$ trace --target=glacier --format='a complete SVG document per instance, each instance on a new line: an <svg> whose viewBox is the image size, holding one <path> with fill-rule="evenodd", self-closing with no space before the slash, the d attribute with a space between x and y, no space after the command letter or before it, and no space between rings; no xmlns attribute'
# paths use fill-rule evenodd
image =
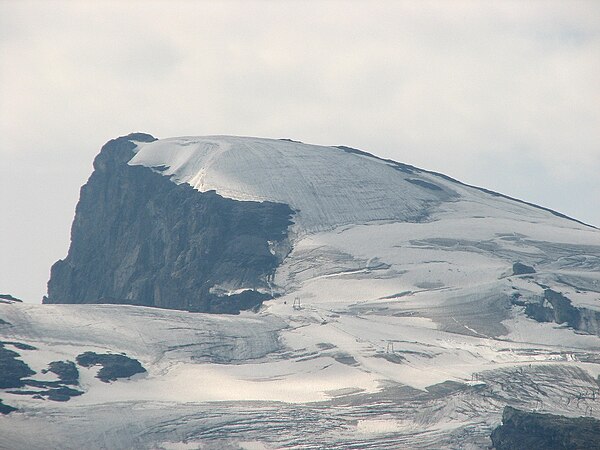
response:
<svg viewBox="0 0 600 450"><path fill-rule="evenodd" d="M262 449L433 448L479 449L491 446L490 433L500 422L504 406L574 417L600 417L600 230L554 212L461 183L446 176L386 160L346 147L322 147L284 140L221 136L136 141L129 167L144 167L173 182L242 202L270 202L287 205L294 211L288 246L267 285L275 295L254 312L243 311L238 315L220 315L126 305L86 304L31 305L7 301L0 304L0 340L33 345L37 350L19 350L6 343L43 379L54 380L52 373L40 374L52 360L71 360L85 351L124 353L138 360L148 372L106 384L95 378L98 367L79 367L81 395L61 404L0 389L1 400L19 410L0 418L0 448L137 448L160 449L220 448ZM515 262L532 267L531 273L514 273ZM217 285L224 295L238 292L239 286ZM549 303L548 291L560 293L564 303Z"/></svg>

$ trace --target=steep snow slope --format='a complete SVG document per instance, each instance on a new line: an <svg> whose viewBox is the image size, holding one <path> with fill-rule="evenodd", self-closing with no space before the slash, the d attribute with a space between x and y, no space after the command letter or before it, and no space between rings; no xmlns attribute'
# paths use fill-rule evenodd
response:
<svg viewBox="0 0 600 450"><path fill-rule="evenodd" d="M403 164L377 158L367 153L347 147L326 147L285 140L228 136L164 138L151 142L137 142L136 154L128 164L154 168L177 183L186 183L202 192L213 190L224 197L247 201L270 201L288 204L297 211L296 219L297 229L300 233L329 229L346 224L356 224L374 221L423 221L439 203L459 199L481 202L495 210L506 210L529 217L547 217L546 211L471 188L446 177Z"/></svg>
<svg viewBox="0 0 600 450"><path fill-rule="evenodd" d="M271 290L281 295L264 303L259 313L221 316L118 305L36 305L0 304L0 338L38 374L55 381L50 374L40 374L52 360L73 360L84 351L123 353L139 360L148 372L108 384L95 379L98 368L80 368L82 395L60 404L0 388L0 400L20 410L0 419L0 448L284 448L307 449L488 448L490 431L499 423L505 405L572 416L600 416L600 231L536 207L469 187L445 177L348 150L253 138L210 137L169 139L139 144L130 164L150 167L173 181L240 200L265 200L288 204L296 211L290 251L269 280ZM532 269L528 273L514 273L516 261ZM19 350L14 343L33 345L38 350ZM30 432L43 426L44 433Z"/></svg>
<svg viewBox="0 0 600 450"><path fill-rule="evenodd" d="M296 222L300 229L308 232L350 223L360 223L377 220L418 220L426 216L428 208L454 196L453 191L432 185L425 187L414 182L422 180L419 175L380 160L333 147L325 147L280 140L224 136L163 139L150 143L138 143L137 154L128 164L162 168L161 172L179 183L187 183L202 192L214 190L220 195L239 200L268 200L287 204L297 211Z"/></svg>

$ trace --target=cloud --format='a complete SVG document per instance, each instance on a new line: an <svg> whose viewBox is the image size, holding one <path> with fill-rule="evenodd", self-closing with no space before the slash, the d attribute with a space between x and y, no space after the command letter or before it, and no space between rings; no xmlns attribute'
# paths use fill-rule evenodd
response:
<svg viewBox="0 0 600 450"><path fill-rule="evenodd" d="M140 130L162 137L196 134L235 134L293 138L320 144L345 144L408 163L438 171L570 214L580 219L600 225L600 211L594 207L600 197L600 43L600 4L596 2L457 2L345 1L299 2L243 1L13 2L0 0L0 120L3 199L16 208L15 197L21 202L20 216L2 224L2 247L20 255L19 264L1 268L0 289L18 289L39 299L50 263L66 253L70 225L79 187L91 172L91 162L102 144L112 137ZM33 288L19 287L32 259L38 260ZM44 223L31 240L32 229L22 224Z"/></svg>

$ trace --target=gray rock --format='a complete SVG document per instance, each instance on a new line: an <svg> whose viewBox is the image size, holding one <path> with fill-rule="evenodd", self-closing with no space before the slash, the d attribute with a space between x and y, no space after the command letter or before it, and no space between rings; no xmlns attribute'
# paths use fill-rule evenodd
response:
<svg viewBox="0 0 600 450"><path fill-rule="evenodd" d="M21 302L23 301L15 297L10 294L0 294L0 301L13 302Z"/></svg>
<svg viewBox="0 0 600 450"><path fill-rule="evenodd" d="M5 415L17 410L17 408L15 408L9 405L4 404L1 398L0 401L0 414L1 414Z"/></svg>
<svg viewBox="0 0 600 450"><path fill-rule="evenodd" d="M285 248L288 228L293 211L287 205L270 202L237 201L221 197L213 191L202 193L185 184L177 184L150 168L126 165L134 154L135 144L131 141L154 141L152 136L138 133L113 140L106 144L94 161L94 172L82 188L71 233L71 244L67 258L53 264L45 303L112 303L142 305L202 312L234 313L259 306L264 299L271 298L268 281L283 257L271 254L269 241ZM223 295L213 288L222 286L246 290L236 295Z"/></svg>
<svg viewBox="0 0 600 450"><path fill-rule="evenodd" d="M516 275L524 275L537 273L533 267L527 265L520 262L517 262L513 264L513 274Z"/></svg>
<svg viewBox="0 0 600 450"><path fill-rule="evenodd" d="M600 449L600 421L588 417L570 418L562 416L522 411L508 406L503 411L502 425L497 428L490 434L495 450L527 450L534 449L557 450L591 450Z"/></svg>
<svg viewBox="0 0 600 450"><path fill-rule="evenodd" d="M516 305L525 306L525 313L528 317L540 322L554 322L558 324L565 324L573 329L600 336L600 312L589 308L573 306L571 300L562 294L551 289L544 289L544 296L537 296L523 300L518 293L511 298L511 302Z"/></svg>
<svg viewBox="0 0 600 450"><path fill-rule="evenodd" d="M20 387L24 385L23 378L36 374L26 363L19 359L20 355L15 351L5 348L3 344L0 344L0 389L9 388Z"/></svg>
<svg viewBox="0 0 600 450"><path fill-rule="evenodd" d="M89 351L77 356L76 360L79 365L85 367L90 367L98 365L102 366L96 377L102 381L107 383L111 381L115 381L120 378L128 378L139 373L145 373L146 371L139 361L121 354L99 354Z"/></svg>
<svg viewBox="0 0 600 450"><path fill-rule="evenodd" d="M48 369L42 370L42 373L52 372L58 376L62 383L66 384L77 385L79 382L79 373L77 368L74 362L70 361L53 361L48 364Z"/></svg>

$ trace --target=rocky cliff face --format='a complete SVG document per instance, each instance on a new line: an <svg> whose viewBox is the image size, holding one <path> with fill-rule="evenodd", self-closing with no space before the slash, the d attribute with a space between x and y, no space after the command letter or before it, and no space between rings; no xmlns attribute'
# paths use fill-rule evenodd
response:
<svg viewBox="0 0 600 450"><path fill-rule="evenodd" d="M557 450L589 450L600 449L600 421L590 417L570 418L556 415L527 412L506 406L503 414L502 425L495 429L491 436L495 450L525 450L534 449Z"/></svg>
<svg viewBox="0 0 600 450"><path fill-rule="evenodd" d="M600 311L588 308L574 306L569 298L559 292L546 288L542 295L534 295L527 298L521 298L520 294L513 295L511 300L513 304L525 307L524 312L530 318L540 322L554 322L558 324L564 324L577 330L600 336Z"/></svg>
<svg viewBox="0 0 600 450"><path fill-rule="evenodd" d="M194 311L235 313L242 309L253 308L272 295L268 280L286 253L287 231L293 212L287 205L270 202L238 201L224 198L213 191L202 193L185 184L175 184L155 170L146 167L126 165L134 155L135 142L150 142L156 140L152 136L138 133L107 142L94 162L94 172L82 189L71 233L71 244L67 258L53 264L45 303L124 303Z"/></svg>

